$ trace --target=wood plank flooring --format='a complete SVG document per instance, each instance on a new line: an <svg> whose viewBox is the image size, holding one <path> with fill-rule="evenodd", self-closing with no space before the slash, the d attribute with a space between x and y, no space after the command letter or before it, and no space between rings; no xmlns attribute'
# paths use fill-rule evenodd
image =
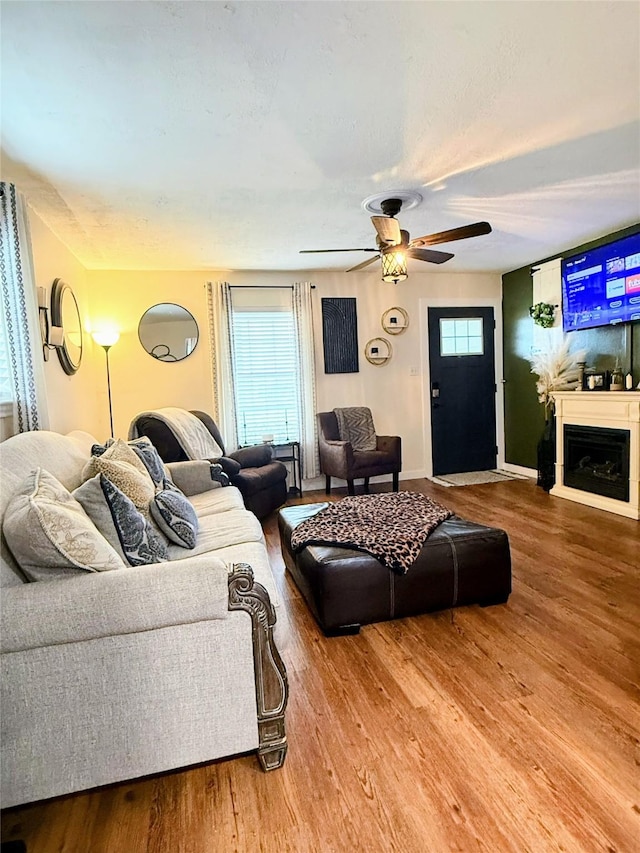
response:
<svg viewBox="0 0 640 853"><path fill-rule="evenodd" d="M424 853L525 851L533 853L633 853L640 850L639 578L640 570L640 526L637 522L549 496L526 480L448 489L421 479L400 485L435 497L463 516L507 529L512 547L514 590L508 604L489 608L469 607L364 627L358 636L325 639L283 568L275 516L264 523L269 551L292 626L291 644L284 652L291 692L287 721L289 752L284 769L265 775L251 755L5 811L2 816L3 839L24 838L30 853L277 853L345 853L349 851ZM304 502L324 500L324 493L308 493Z"/></svg>

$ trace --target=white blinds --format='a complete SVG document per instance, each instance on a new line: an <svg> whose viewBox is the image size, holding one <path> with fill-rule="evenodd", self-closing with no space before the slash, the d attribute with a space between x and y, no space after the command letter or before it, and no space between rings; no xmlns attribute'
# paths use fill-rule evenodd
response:
<svg viewBox="0 0 640 853"><path fill-rule="evenodd" d="M272 436L275 443L300 439L300 414L297 342L292 308L265 306L232 310L232 343L234 384L238 438L239 445L259 444L266 435Z"/></svg>

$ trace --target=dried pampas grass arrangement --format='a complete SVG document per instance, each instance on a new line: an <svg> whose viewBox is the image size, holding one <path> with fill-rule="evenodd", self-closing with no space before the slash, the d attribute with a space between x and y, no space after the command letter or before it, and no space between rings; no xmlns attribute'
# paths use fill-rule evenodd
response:
<svg viewBox="0 0 640 853"><path fill-rule="evenodd" d="M545 405L546 413L553 409L552 391L573 390L577 388L580 376L579 363L586 361L586 350L580 350L570 353L570 339L566 336L551 339L547 348L541 351L530 358L531 372L539 377L536 385L539 401Z"/></svg>

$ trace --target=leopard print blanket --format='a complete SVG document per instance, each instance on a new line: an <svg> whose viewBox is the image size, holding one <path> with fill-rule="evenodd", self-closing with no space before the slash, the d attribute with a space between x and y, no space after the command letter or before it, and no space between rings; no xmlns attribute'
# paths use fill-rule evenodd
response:
<svg viewBox="0 0 640 853"><path fill-rule="evenodd" d="M427 537L442 522L453 515L449 509L421 494L410 492L398 492L373 495L351 496L330 504L311 518L306 519L293 530L291 544L293 550L297 551L310 544L326 544L352 548L370 553L384 565L399 573L405 574L417 557Z"/></svg>

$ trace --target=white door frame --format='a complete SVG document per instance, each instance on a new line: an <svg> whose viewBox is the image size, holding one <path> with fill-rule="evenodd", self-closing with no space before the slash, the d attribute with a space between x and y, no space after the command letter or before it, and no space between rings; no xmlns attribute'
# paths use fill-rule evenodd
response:
<svg viewBox="0 0 640 853"><path fill-rule="evenodd" d="M504 422L503 348L502 343L503 322L501 297L478 297L465 296L449 298L419 298L420 332L420 352L423 382L423 406L424 468L428 478L433 476L430 375L428 326L428 308L437 308L493 307L495 321L494 340L495 368L495 382L498 390L495 396L496 419L497 467L503 469L505 453Z"/></svg>

